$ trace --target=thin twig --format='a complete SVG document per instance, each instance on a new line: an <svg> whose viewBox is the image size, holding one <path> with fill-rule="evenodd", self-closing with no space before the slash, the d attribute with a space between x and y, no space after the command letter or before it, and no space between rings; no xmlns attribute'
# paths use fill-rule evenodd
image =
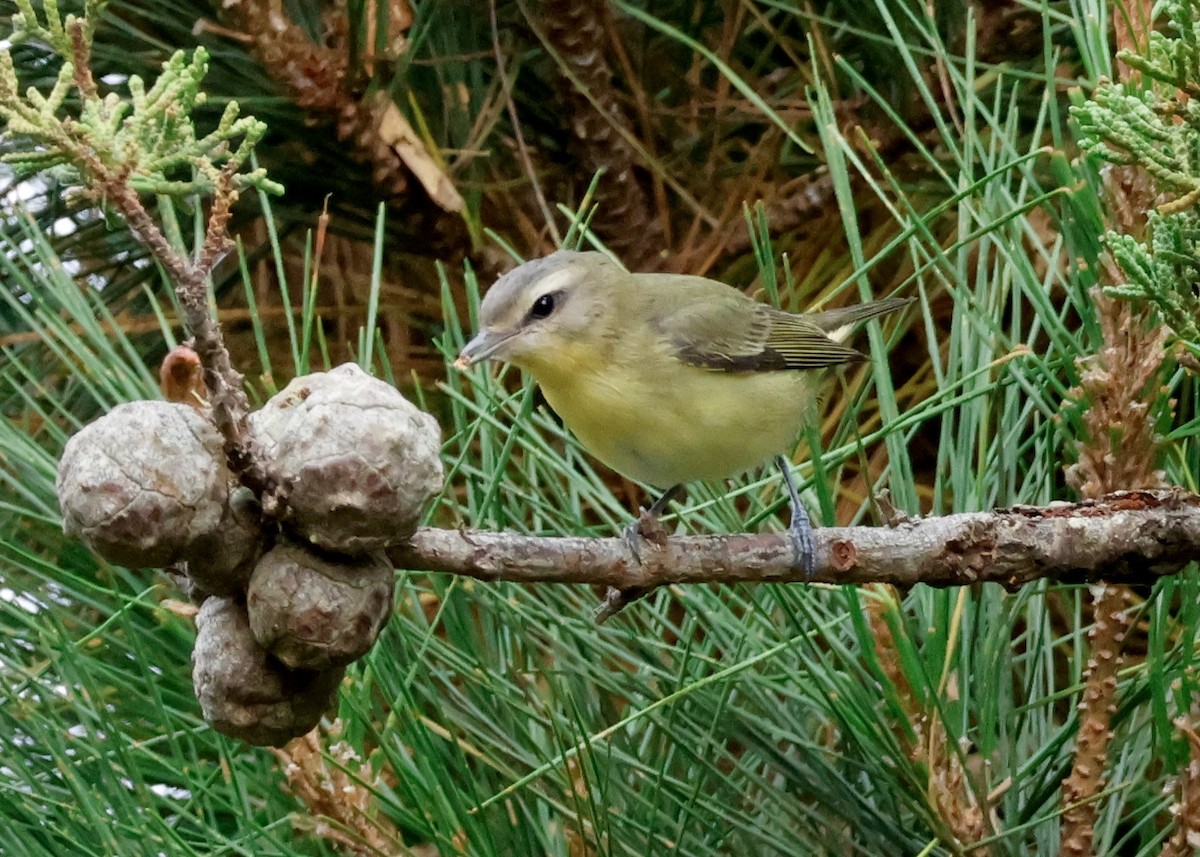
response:
<svg viewBox="0 0 1200 857"><path fill-rule="evenodd" d="M120 213L134 237L161 263L179 298L184 324L193 339L193 346L205 369L204 376L215 425L222 435L229 465L242 482L261 496L274 490L275 482L254 452L246 421L250 408L243 387L243 377L234 367L219 326L210 313L208 302L208 280L213 268L231 243L226 227L238 192L234 183L236 168L231 162L219 171L203 244L195 262L171 244L125 175L112 168L85 139L63 139L64 146L68 145L89 176L89 193L95 201ZM83 22L76 22L71 34L77 82L82 91L90 79L89 44L83 33Z"/></svg>

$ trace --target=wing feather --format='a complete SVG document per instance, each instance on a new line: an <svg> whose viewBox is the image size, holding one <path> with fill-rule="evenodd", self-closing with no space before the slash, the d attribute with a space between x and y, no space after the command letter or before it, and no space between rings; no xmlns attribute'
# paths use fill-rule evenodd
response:
<svg viewBox="0 0 1200 857"><path fill-rule="evenodd" d="M682 362L705 369L733 373L790 370L814 370L867 359L865 355L841 342L839 332L847 327L906 306L912 299L891 298L813 314L792 314L758 302L736 289L706 278L664 274L637 275L644 297L649 297L650 326ZM670 295L670 299L652 297L661 284L661 295Z"/></svg>
<svg viewBox="0 0 1200 857"><path fill-rule="evenodd" d="M702 368L733 373L790 370L813 370L866 359L861 353L830 338L821 328L804 317L777 310L739 295L725 301L694 304L660 321L660 326L682 362Z"/></svg>

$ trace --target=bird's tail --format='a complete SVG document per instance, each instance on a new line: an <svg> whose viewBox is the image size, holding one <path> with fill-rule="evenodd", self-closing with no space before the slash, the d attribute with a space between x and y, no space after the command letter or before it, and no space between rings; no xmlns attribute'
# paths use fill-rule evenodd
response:
<svg viewBox="0 0 1200 857"><path fill-rule="evenodd" d="M841 340L853 325L904 308L913 302L914 298L888 298L880 300L822 312L806 314L805 318L817 326L835 341Z"/></svg>

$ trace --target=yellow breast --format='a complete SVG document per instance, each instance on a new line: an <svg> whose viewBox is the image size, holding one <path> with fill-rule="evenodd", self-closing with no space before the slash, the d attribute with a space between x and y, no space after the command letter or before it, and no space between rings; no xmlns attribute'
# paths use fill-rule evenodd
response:
<svg viewBox="0 0 1200 857"><path fill-rule="evenodd" d="M604 358L593 349L576 344L555 350L554 361L527 361L523 367L534 376L550 405L593 456L624 475L660 488L693 481L725 479L758 465L772 455L789 450L811 410L815 382L812 373L789 371L734 374L710 371L685 364L661 348L638 349L638 359Z"/></svg>

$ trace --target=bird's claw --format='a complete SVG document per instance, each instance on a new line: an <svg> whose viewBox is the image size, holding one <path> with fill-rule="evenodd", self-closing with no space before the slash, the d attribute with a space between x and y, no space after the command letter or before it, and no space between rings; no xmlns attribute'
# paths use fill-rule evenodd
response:
<svg viewBox="0 0 1200 857"><path fill-rule="evenodd" d="M623 539L628 549L634 560L638 565L642 564L641 556L639 548L639 544L642 538L640 530L640 518L624 527L622 531ZM610 594L615 590L610 588Z"/></svg>

